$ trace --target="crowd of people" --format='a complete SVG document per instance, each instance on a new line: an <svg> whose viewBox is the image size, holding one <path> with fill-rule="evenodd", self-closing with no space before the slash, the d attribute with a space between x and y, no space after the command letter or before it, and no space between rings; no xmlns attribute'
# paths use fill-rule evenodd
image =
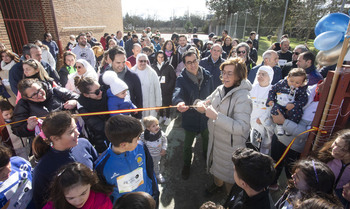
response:
<svg viewBox="0 0 350 209"><path fill-rule="evenodd" d="M160 163L162 156L166 155L168 140L160 125L168 126L173 119L169 108L162 109L157 107L175 106L182 119L182 127L184 131L182 179L186 182L191 176L192 146L195 138L199 135L203 145L201 153L206 162L208 172L213 176L213 184L206 188L208 198L222 189L226 194L223 206L210 202L204 203L200 208L344 208L349 209L350 190L350 130L343 130L334 135L322 148L307 159L300 159L308 134L298 136L285 157L284 152L291 141L299 134L310 128L322 93L323 82L332 66L318 69L315 65L315 56L305 45L298 45L291 51L289 37L285 35L262 54L262 62L257 66L259 44L255 31L251 32L248 40L244 42L229 36L225 29L220 36L210 33L205 44L196 34L190 36L173 33L170 40L165 40L157 29L154 34L148 26L140 37L135 31L129 32L123 37L122 31L117 31L116 35L105 33L98 43L92 32L71 35L62 57L62 66L58 66L60 58L58 47L50 33L44 33L44 39L24 45L21 57L0 44L1 66L1 94L0 109L10 136L6 146L0 144L0 208L146 208L154 209L159 207L159 184L167 184L167 179L161 172ZM284 167L288 183L286 190L277 202L272 201L270 193L279 189L278 180ZM77 118L76 113L86 114ZM134 108L150 108L143 111ZM106 111L110 114L95 114ZM283 157L280 163L274 166Z"/></svg>

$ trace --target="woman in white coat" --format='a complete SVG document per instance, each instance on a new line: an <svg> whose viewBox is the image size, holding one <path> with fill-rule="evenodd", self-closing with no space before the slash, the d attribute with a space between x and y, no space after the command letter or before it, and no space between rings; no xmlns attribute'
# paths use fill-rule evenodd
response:
<svg viewBox="0 0 350 209"><path fill-rule="evenodd" d="M74 78L78 76L79 77L88 77L92 78L97 81L98 80L98 76L95 70L94 69L86 60L82 59L78 59L75 64L76 66L77 72L74 73L69 75L68 77L68 81L65 87L66 88L76 93L80 94L80 92L75 85Z"/></svg>
<svg viewBox="0 0 350 209"><path fill-rule="evenodd" d="M206 114L208 118L209 140L207 158L207 167L209 171L214 177L214 184L205 190L209 196L224 186L228 195L234 183L234 165L232 161L232 154L237 148L245 147L245 143L249 136L250 124L250 117L252 110L252 102L249 93L252 87L251 83L247 79L247 70L244 61L240 58L235 58L224 61L220 67L223 85L218 86L214 92L203 101L195 102L198 111Z"/></svg>
<svg viewBox="0 0 350 209"><path fill-rule="evenodd" d="M149 63L148 56L145 54L141 53L137 55L136 60L136 64L132 69L133 72L137 74L141 82L142 93L143 101L143 108L162 106L162 100L160 84L158 76L156 72L146 63ZM157 111L153 110L149 110L151 111L142 111L143 117L151 115L155 117L157 116Z"/></svg>

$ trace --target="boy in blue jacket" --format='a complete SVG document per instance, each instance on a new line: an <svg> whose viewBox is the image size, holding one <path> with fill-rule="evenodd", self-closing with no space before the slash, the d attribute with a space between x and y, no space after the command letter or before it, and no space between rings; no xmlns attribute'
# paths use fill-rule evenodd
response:
<svg viewBox="0 0 350 209"><path fill-rule="evenodd" d="M139 120L135 118L123 115L117 115L112 117L106 122L105 133L108 139L111 143L108 149L99 157L95 163L95 168L100 178L110 185L115 185L114 190L110 197L114 204L118 198L127 193L141 191L149 193L154 198L158 206L159 195L159 191L153 168L153 163L152 158L146 146L139 142L139 137L142 132L142 126Z"/></svg>

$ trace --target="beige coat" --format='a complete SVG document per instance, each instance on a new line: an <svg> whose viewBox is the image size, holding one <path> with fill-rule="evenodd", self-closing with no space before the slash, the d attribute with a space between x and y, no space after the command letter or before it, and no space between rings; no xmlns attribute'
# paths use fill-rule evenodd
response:
<svg viewBox="0 0 350 209"><path fill-rule="evenodd" d="M252 102L249 93L252 87L249 81L243 80L240 86L234 88L224 96L225 93L223 85L219 86L207 99L218 113L218 117L216 120L208 119L209 139L207 158L207 165L211 174L225 182L233 184L234 182L234 174L232 158L232 154L237 148L245 147L245 143L249 135L250 125L250 115L252 111Z"/></svg>

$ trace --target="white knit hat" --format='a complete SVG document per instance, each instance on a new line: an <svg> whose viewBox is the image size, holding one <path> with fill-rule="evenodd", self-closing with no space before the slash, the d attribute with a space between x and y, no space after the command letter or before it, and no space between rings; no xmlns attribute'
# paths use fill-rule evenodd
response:
<svg viewBox="0 0 350 209"><path fill-rule="evenodd" d="M268 73L270 79L269 83L271 84L271 83L273 79L274 73L273 69L269 66L264 66L266 65L262 66L258 69L258 71L256 75L257 78L259 71L264 71Z"/></svg>
<svg viewBox="0 0 350 209"><path fill-rule="evenodd" d="M106 71L103 75L103 77L102 78L104 83L110 86L112 94L115 95L127 89L128 89L128 87L126 83L118 77L116 73L113 71Z"/></svg>

